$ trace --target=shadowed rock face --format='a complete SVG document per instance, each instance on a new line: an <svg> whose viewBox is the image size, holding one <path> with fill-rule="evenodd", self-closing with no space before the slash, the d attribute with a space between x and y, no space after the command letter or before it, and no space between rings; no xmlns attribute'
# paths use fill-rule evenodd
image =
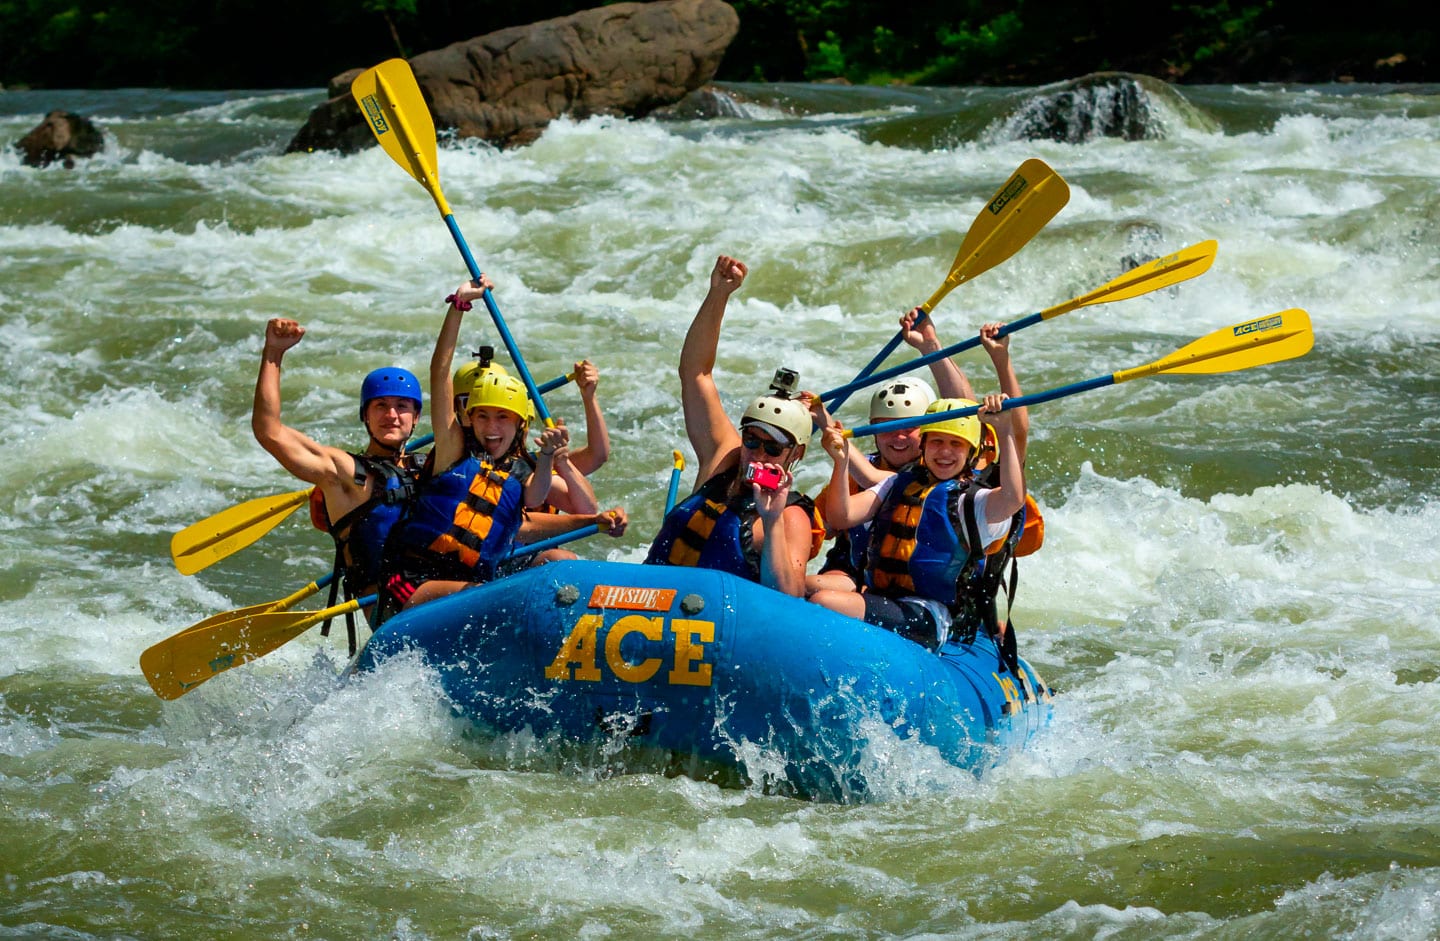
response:
<svg viewBox="0 0 1440 941"><path fill-rule="evenodd" d="M103 137L97 127L87 118L67 111L56 110L50 112L41 123L13 146L21 152L23 162L28 166L43 167L60 160L68 168L73 167L75 158L89 157L103 150Z"/></svg>
<svg viewBox="0 0 1440 941"><path fill-rule="evenodd" d="M1003 123L1010 138L1078 143L1104 137L1118 138L1130 141L1159 138L1165 135L1164 119L1155 106L1163 101L1172 112L1189 112L1189 108L1174 90L1158 79L1121 72L1100 72L1030 91Z"/></svg>
<svg viewBox="0 0 1440 941"><path fill-rule="evenodd" d="M725 0L667 0L653 3L621 3L520 27L512 27L416 56L409 61L423 95L431 109L437 130L450 130L461 138L478 137L508 148L536 140L550 121L562 115L584 118L592 115L643 116L684 96L712 79L726 50L738 31L739 17ZM334 77L329 86L330 99L315 110L288 147L287 152L326 149L353 152L375 143L348 90L358 69Z"/></svg>

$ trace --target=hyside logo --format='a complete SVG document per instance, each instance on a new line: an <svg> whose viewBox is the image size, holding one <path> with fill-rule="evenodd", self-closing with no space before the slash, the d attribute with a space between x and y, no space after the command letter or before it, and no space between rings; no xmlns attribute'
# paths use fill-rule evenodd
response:
<svg viewBox="0 0 1440 941"><path fill-rule="evenodd" d="M379 103L374 95L370 95L363 98L361 103L369 122L377 135L386 134L389 130L388 123L385 119Z"/></svg>
<svg viewBox="0 0 1440 941"><path fill-rule="evenodd" d="M1023 177L1017 174L988 205L989 212L993 215L999 215L1008 204L1021 194L1028 186L1028 181Z"/></svg>
<svg viewBox="0 0 1440 941"><path fill-rule="evenodd" d="M1241 336L1266 331L1280 327L1283 321L1283 315L1274 315L1237 325L1232 328L1232 336Z"/></svg>

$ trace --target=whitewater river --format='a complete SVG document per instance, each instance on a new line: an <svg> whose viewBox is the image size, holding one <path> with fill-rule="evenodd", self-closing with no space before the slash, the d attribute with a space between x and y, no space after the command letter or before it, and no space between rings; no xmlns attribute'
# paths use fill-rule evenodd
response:
<svg viewBox="0 0 1440 941"><path fill-rule="evenodd" d="M1025 750L976 778L909 742L880 744L866 803L828 804L625 769L521 736L494 738L454 720L434 676L408 658L343 683L344 641L312 633L171 703L156 698L138 669L142 649L211 614L280 597L328 570L331 546L299 513L258 543L189 578L175 572L167 546L175 530L242 501L298 488L251 438L249 408L266 318L293 315L309 332L285 362L285 418L320 441L361 448L355 395L367 369L396 362L424 375L435 330L465 267L429 196L381 151L281 156L321 91L0 93L0 144L16 140L57 106L93 116L106 131L106 152L74 169L30 170L0 150L0 413L8 453L0 510L0 936L32 938L773 939L808 938L1433 938L1440 934L1440 380L1440 87L1188 88L1157 96L1148 140L1027 141L1022 109L1045 91L729 86L733 116L710 121L562 121L526 149L442 148L443 189L538 382L594 359L616 455L593 479L602 501L630 508L630 533L576 544L582 556L638 561L659 521L680 424L675 359L717 253L736 254L752 268L726 319L717 378L733 413L783 364L815 390L847 381L893 332L897 316L936 290L983 203L1025 158L1040 157L1070 183L1070 204L1017 255L955 291L935 311L945 341L1057 304L1111 280L1125 264L1216 238L1219 256L1204 277L1139 299L1082 309L1014 335L1014 359L1027 392L1145 364L1224 326L1298 306L1312 315L1317 344L1304 359L1222 375L1139 379L1033 408L1028 480L1046 514L1046 546L1023 563L1015 612L1022 651L1058 692L1052 721ZM584 428L573 386L550 394L551 411ZM478 307L461 342L500 345ZM813 494L828 474L817 447L798 479ZM994 387L982 353L960 359L982 390Z"/></svg>

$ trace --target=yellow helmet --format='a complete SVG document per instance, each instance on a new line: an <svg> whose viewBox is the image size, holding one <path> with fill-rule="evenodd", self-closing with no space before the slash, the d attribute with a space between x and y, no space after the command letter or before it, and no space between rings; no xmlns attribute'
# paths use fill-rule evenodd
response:
<svg viewBox="0 0 1440 941"><path fill-rule="evenodd" d="M922 434L934 432L952 435L968 442L972 449L978 448L982 436L981 422L975 415L961 417L954 417L921 426ZM936 414L968 407L975 407L979 404L970 399L938 399L927 407L925 414Z"/></svg>
<svg viewBox="0 0 1440 941"><path fill-rule="evenodd" d="M467 392L466 411L481 407L500 408L514 413L520 421L529 421L534 412L524 385L518 378L509 376L502 368L492 367L476 372L471 388Z"/></svg>
<svg viewBox="0 0 1440 941"><path fill-rule="evenodd" d="M467 409L468 397L478 375L483 373L492 372L502 376L509 375L502 365L493 362L483 365L480 360L472 360L461 365L453 374L452 387L454 394L456 414L463 416Z"/></svg>

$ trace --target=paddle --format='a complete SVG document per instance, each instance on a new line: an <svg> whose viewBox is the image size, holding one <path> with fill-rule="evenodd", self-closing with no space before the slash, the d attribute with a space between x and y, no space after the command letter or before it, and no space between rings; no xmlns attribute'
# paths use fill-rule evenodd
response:
<svg viewBox="0 0 1440 941"><path fill-rule="evenodd" d="M254 499L227 509L188 526L173 535L170 545L173 563L182 575L191 575L251 545L269 532L301 506L308 504L313 488ZM433 443L433 435L426 435L412 442L409 450L414 451Z"/></svg>
<svg viewBox="0 0 1440 941"><path fill-rule="evenodd" d="M438 173L436 140L433 120L409 65L404 59L394 58L361 73L352 83L351 92L378 142L388 155L429 193L448 228L473 280L480 280L481 272L441 190ZM545 427L554 427L554 423L497 305L488 288L481 297Z"/></svg>
<svg viewBox="0 0 1440 941"><path fill-rule="evenodd" d="M272 652L317 624L373 604L378 598L372 594L317 611L291 612L281 607L292 605L316 590L322 584L318 581L280 601L253 606L210 617L147 648L140 656L140 666L155 693L162 699L176 699L214 676ZM506 558L522 557L602 532L602 524L591 524L583 528L515 548Z"/></svg>
<svg viewBox="0 0 1440 941"><path fill-rule="evenodd" d="M1313 347L1313 333L1308 315L1303 309L1295 308L1218 330L1157 361L1049 390L1005 400L1002 409L1024 407L1135 379L1158 374L1218 374L1279 362L1303 355ZM858 437L919 426L976 414L979 405L862 426L844 432L845 437Z"/></svg>
<svg viewBox="0 0 1440 941"><path fill-rule="evenodd" d="M1042 161L1033 158L1025 161L991 198L975 219L966 235L944 282L927 301L920 305L921 316L927 315L952 290L1009 258L1034 237L1068 202L1069 188L1063 179ZM855 377L856 383L871 374L903 341L903 330L898 332ZM842 395L830 405L835 410L844 402L848 395Z"/></svg>
<svg viewBox="0 0 1440 941"><path fill-rule="evenodd" d="M1003 337L1025 328L1083 307L1129 299L1179 283L1202 274L1210 268L1217 250L1216 240L1207 240L1138 267L1085 294L1007 324L997 332L997 337ZM821 394L821 399L828 403L839 395L841 401L855 390L878 383L980 345L981 339L976 336L893 367L876 372ZM830 405L832 412L838 402Z"/></svg>
<svg viewBox="0 0 1440 941"><path fill-rule="evenodd" d="M677 500L680 481L685 462L682 453L678 450L672 450L673 466L669 482L668 493L664 509L664 515L668 515L674 507Z"/></svg>
<svg viewBox="0 0 1440 941"><path fill-rule="evenodd" d="M249 617L259 614L288 610L301 601L333 582L336 576L333 570L284 598L219 613L206 618L181 632L190 633L225 621Z"/></svg>

